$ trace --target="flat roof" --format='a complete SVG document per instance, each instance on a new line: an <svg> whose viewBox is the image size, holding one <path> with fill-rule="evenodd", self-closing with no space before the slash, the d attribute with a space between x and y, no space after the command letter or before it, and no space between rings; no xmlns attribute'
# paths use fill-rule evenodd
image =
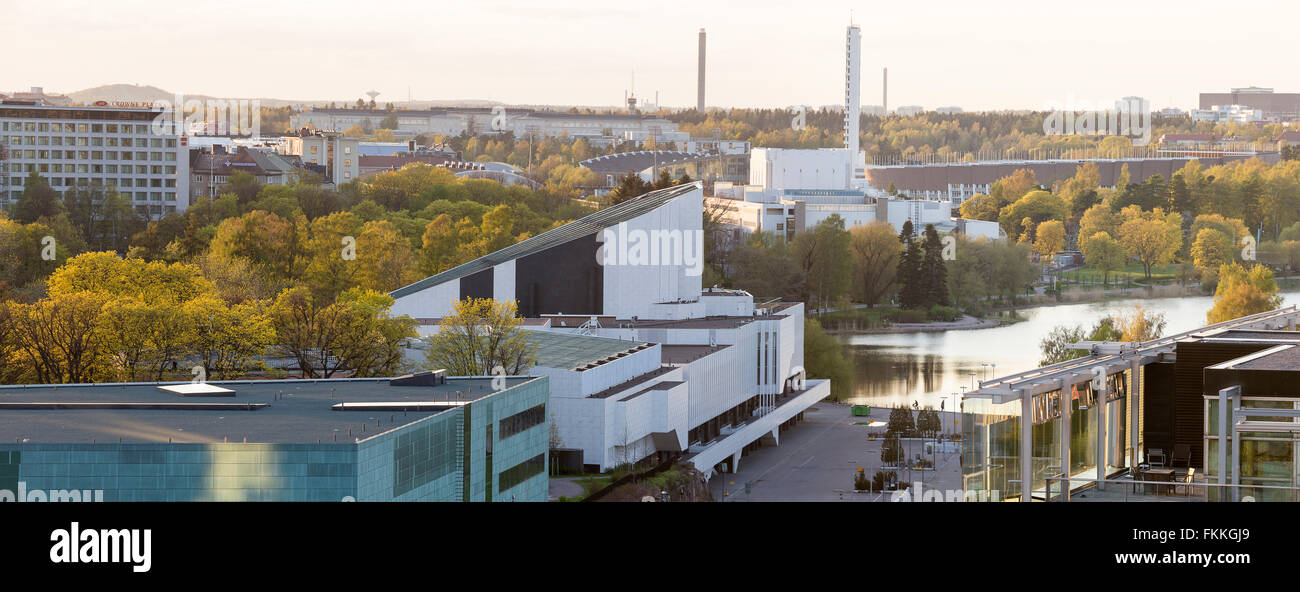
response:
<svg viewBox="0 0 1300 592"><path fill-rule="evenodd" d="M1211 367L1215 369L1249 370L1300 371L1300 348L1293 344L1283 344Z"/></svg>
<svg viewBox="0 0 1300 592"><path fill-rule="evenodd" d="M668 366L661 366L654 370L638 376L588 396L588 398L606 398L635 387L646 382L675 370L675 368Z"/></svg>
<svg viewBox="0 0 1300 592"><path fill-rule="evenodd" d="M542 330L530 331L527 339L529 343L536 346L536 364L545 367L582 371L648 348L653 345L644 342Z"/></svg>
<svg viewBox="0 0 1300 592"><path fill-rule="evenodd" d="M716 352L730 346L728 345L662 345L662 362L665 364L677 364L690 362Z"/></svg>
<svg viewBox="0 0 1300 592"><path fill-rule="evenodd" d="M490 377L450 377L439 386L391 386L387 379L353 379L222 381L210 383L235 391L234 397L184 397L158 389L161 385L186 383L136 383L73 385L25 385L0 387L0 442L37 443L112 443L169 442L206 443L237 442L284 443L348 442L373 436L493 394ZM396 408L335 411L333 406L343 403L425 403L419 411L403 411ZM534 377L506 377L509 387L538 378ZM431 408L430 402L445 403Z"/></svg>

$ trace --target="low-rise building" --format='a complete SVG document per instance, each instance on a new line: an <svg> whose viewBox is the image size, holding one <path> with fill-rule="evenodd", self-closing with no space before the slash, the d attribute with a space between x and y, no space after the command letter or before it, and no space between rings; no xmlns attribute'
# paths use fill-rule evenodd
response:
<svg viewBox="0 0 1300 592"><path fill-rule="evenodd" d="M0 498L21 491L28 497L68 491L103 501L546 501L548 488L549 394L547 377L509 377L496 389L491 377L446 377L435 373L387 379L274 380L191 383L155 383L0 386Z"/></svg>

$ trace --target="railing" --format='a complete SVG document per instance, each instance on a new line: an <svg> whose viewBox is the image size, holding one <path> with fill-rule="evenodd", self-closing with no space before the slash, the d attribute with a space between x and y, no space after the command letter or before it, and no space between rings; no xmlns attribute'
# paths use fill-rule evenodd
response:
<svg viewBox="0 0 1300 592"><path fill-rule="evenodd" d="M1141 501L1187 501L1211 502L1229 501L1234 502L1279 501L1300 502L1300 487L1244 484L1222 484L1210 481L1196 481L1188 482L1180 480L1166 481L1122 479L1104 479L1070 478L1059 474L1045 479L1045 501L1070 501L1082 493L1088 501L1136 502ZM1065 492L1073 481L1082 483L1084 487L1070 492ZM1101 488L1096 487L1098 483L1103 484Z"/></svg>

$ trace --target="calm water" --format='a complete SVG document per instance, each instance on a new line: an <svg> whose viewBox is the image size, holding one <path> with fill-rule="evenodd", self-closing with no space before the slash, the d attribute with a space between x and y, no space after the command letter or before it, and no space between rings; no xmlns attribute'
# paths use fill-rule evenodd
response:
<svg viewBox="0 0 1300 592"><path fill-rule="evenodd" d="M1141 304L1151 311L1164 313L1167 321L1166 335L1194 329L1205 324L1205 316L1212 304L1212 296L1175 298L1114 300L1100 303L1058 305L1022 310L1019 315L1027 320L1009 325L985 329L902 334L840 335L846 353L854 367L854 396L851 402L884 405L910 405L915 401L938 409L945 398L945 408L951 409L963 385L971 389L978 380L1037 368L1040 357L1039 342L1054 326L1082 324L1086 329L1104 316ZM1287 305L1300 302L1300 292L1283 293Z"/></svg>

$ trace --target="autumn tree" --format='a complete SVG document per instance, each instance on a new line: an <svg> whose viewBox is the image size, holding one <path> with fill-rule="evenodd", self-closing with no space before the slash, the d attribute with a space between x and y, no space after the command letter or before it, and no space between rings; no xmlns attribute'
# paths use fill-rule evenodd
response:
<svg viewBox="0 0 1300 592"><path fill-rule="evenodd" d="M1282 301L1272 271L1264 265L1256 264L1247 269L1240 263L1235 262L1222 265L1219 270L1219 282L1216 288L1213 307L1207 313L1207 322L1213 324L1272 310L1280 306Z"/></svg>
<svg viewBox="0 0 1300 592"><path fill-rule="evenodd" d="M1081 241L1080 247L1087 264L1103 274L1103 284L1108 283L1109 275L1125 266L1128 255L1124 246L1115 240L1105 231L1100 231Z"/></svg>
<svg viewBox="0 0 1300 592"><path fill-rule="evenodd" d="M1222 265L1233 261L1235 251L1232 238L1223 232L1213 228L1206 227L1201 229L1195 236L1190 253L1196 268L1202 273L1202 277L1208 277L1218 270Z"/></svg>
<svg viewBox="0 0 1300 592"><path fill-rule="evenodd" d="M1181 215L1175 214L1166 215L1158 208L1151 213L1134 215L1121 224L1118 232L1120 241L1131 255L1139 260L1143 265L1146 279L1151 277L1151 269L1154 265L1172 262L1182 243Z"/></svg>
<svg viewBox="0 0 1300 592"><path fill-rule="evenodd" d="M1036 229L1036 238L1033 245L1033 250L1043 257L1048 257L1064 249L1065 241L1065 230L1063 222L1056 220L1048 220L1039 223Z"/></svg>

